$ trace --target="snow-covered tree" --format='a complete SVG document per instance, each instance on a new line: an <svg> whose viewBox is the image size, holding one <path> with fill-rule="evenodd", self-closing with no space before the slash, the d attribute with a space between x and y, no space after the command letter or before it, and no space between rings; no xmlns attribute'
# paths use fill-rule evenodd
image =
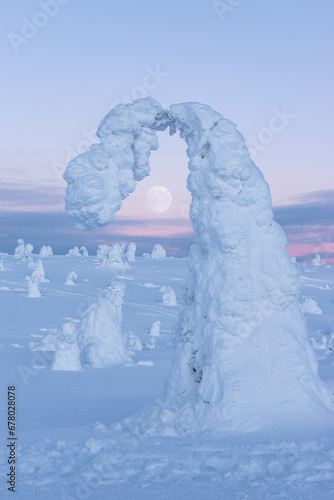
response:
<svg viewBox="0 0 334 500"><path fill-rule="evenodd" d="M152 325L150 331L150 335L156 337L160 335L160 333L161 321L157 320Z"/></svg>
<svg viewBox="0 0 334 500"><path fill-rule="evenodd" d="M78 277L77 273L74 271L70 271L67 276L67 277L65 281L65 285L72 285L76 284L74 282Z"/></svg>
<svg viewBox="0 0 334 500"><path fill-rule="evenodd" d="M133 351L142 351L142 343L138 337L131 332L128 332L125 336L126 344L126 348Z"/></svg>
<svg viewBox="0 0 334 500"><path fill-rule="evenodd" d="M149 348L150 349L154 349L156 346L156 338L153 336L148 336L146 342L145 341L145 346Z"/></svg>
<svg viewBox="0 0 334 500"><path fill-rule="evenodd" d="M305 297L305 299L303 303L301 304L301 308L304 313L318 314L322 314L322 310L321 309L318 305L316 300L315 300L310 297Z"/></svg>
<svg viewBox="0 0 334 500"><path fill-rule="evenodd" d="M78 344L78 337L77 324L72 321L63 324L58 331L56 341L56 350L54 359L50 369L55 370L61 370L76 371L81 369L80 356L80 350Z"/></svg>
<svg viewBox="0 0 334 500"><path fill-rule="evenodd" d="M31 279L36 279L40 282L49 282L49 280L45 278L45 273L43 264L41 259L38 259L37 262L30 261L29 266L33 271L31 275Z"/></svg>
<svg viewBox="0 0 334 500"><path fill-rule="evenodd" d="M34 277L26 276L25 280L26 280L28 287L28 297L34 298L38 298L41 297L41 294L39 290L39 279L36 277Z"/></svg>
<svg viewBox="0 0 334 500"><path fill-rule="evenodd" d="M5 271L4 261L4 257L1 256L0 259L0 271Z"/></svg>
<svg viewBox="0 0 334 500"><path fill-rule="evenodd" d="M92 228L112 222L124 199L135 189L136 183L150 173L149 161L150 151L158 148L157 131L170 127L171 135L178 130L186 142L190 171L187 184L192 196L190 215L196 236L188 258L190 272L185 288L184 300L176 325L176 349L166 393L160 402L143 416L143 426L151 432L158 432L164 425L163 411L170 410L169 426L182 430L254 430L272 426L299 426L302 421L312 426L323 425L334 419L332 393L319 377L316 357L307 340L306 322L298 302L300 285L296 269L288 257L284 232L273 218L270 190L262 174L251 159L244 139L234 124L208 106L195 102L172 105L168 111L150 97L113 108L102 121L97 132L100 142L70 161L64 176L67 182L66 209L80 229Z"/></svg>
<svg viewBox="0 0 334 500"><path fill-rule="evenodd" d="M79 256L81 255L80 252L79 248L76 246L73 247L75 248L69 249L67 256Z"/></svg>
<svg viewBox="0 0 334 500"><path fill-rule="evenodd" d="M89 255L87 248L85 246L81 246L80 250L83 256L88 257Z"/></svg>
<svg viewBox="0 0 334 500"><path fill-rule="evenodd" d="M14 258L19 259L23 259L25 255L25 244L23 239L18 239L17 242L18 246L15 249L14 254Z"/></svg>
<svg viewBox="0 0 334 500"><path fill-rule="evenodd" d="M163 293L162 298L162 302L164 305L171 306L177 306L176 294L172 287L168 286L163 286L159 291Z"/></svg>
<svg viewBox="0 0 334 500"><path fill-rule="evenodd" d="M39 258L44 258L51 257L53 255L53 251L51 247L52 246L47 246L43 245L40 250L39 254Z"/></svg>
<svg viewBox="0 0 334 500"><path fill-rule="evenodd" d="M104 244L98 246L97 256L101 262L102 266L106 266L110 268L119 270L128 269L129 265L125 262L124 262L122 257L123 253L122 247L117 243L110 246Z"/></svg>
<svg viewBox="0 0 334 500"><path fill-rule="evenodd" d="M321 259L320 254L316 254L312 261L311 261L313 266L326 266L326 262L325 261Z"/></svg>
<svg viewBox="0 0 334 500"><path fill-rule="evenodd" d="M126 257L129 262L133 262L135 259L136 249L136 245L134 242L130 242L126 250Z"/></svg>
<svg viewBox="0 0 334 500"><path fill-rule="evenodd" d="M132 361L126 348L126 340L121 330L123 297L125 290L125 284L118 282L114 282L107 287L105 297L98 297L94 303L90 305L82 315L81 320L79 338L79 344L82 363L95 367L104 367L126 363Z"/></svg>
<svg viewBox="0 0 334 500"><path fill-rule="evenodd" d="M152 259L158 259L165 258L166 256L166 250L159 244L155 244L152 251L151 256Z"/></svg>
<svg viewBox="0 0 334 500"><path fill-rule="evenodd" d="M32 259L33 245L29 243L28 242L25 246L24 255L23 260L31 261Z"/></svg>

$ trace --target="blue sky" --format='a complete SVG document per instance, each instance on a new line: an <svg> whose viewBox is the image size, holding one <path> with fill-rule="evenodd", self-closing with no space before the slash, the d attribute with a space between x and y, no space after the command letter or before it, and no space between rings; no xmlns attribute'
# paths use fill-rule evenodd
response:
<svg viewBox="0 0 334 500"><path fill-rule="evenodd" d="M285 216L283 224L295 253L305 254L322 243L323 251L333 252L333 218L334 179L331 147L333 131L333 23L334 5L330 0L310 1L223 0L219 3L208 0L171 1L167 2L124 0L120 2L101 0L19 0L5 5L0 25L2 51L1 106L1 149L0 250L13 252L15 239L23 236L38 247L40 229L44 223L49 227L47 244L58 245L61 252L69 243L68 234L92 247L103 238L126 237L140 242L144 249L156 240L163 242L174 252L185 253L191 240L189 222L183 217L190 200L186 189L187 163L184 143L179 138L161 134L159 150L152 154L152 175L141 183L134 194L126 200L118 218L117 226L78 234L63 214L65 184L61 174L71 156L89 147L99 122L112 106L123 100L150 95L166 107L177 102L198 101L208 104L236 123L251 147L254 157L270 186L274 204L299 217L292 229ZM164 214L151 212L144 201L149 188L156 185L167 187L171 192L174 202ZM315 202L319 219L310 218L310 211ZM157 233L161 218L165 220L165 234ZM277 116L283 116L277 131Z"/></svg>

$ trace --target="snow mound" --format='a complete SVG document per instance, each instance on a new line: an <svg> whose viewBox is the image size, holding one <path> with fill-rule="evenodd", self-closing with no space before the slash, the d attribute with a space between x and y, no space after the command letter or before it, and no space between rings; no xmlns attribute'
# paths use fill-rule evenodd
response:
<svg viewBox="0 0 334 500"><path fill-rule="evenodd" d="M53 255L53 251L51 247L43 245L40 250L39 254L39 258L44 258L51 257Z"/></svg>
<svg viewBox="0 0 334 500"><path fill-rule="evenodd" d="M306 297L304 301L301 305L301 308L304 313L319 314L323 314L322 310L320 308L315 300L309 297Z"/></svg>
<svg viewBox="0 0 334 500"><path fill-rule="evenodd" d="M153 336L148 336L148 337L145 343L145 346L150 349L154 349L156 346L156 338Z"/></svg>
<svg viewBox="0 0 334 500"><path fill-rule="evenodd" d="M56 351L57 347L57 331L50 330L42 339L38 344L34 346L31 350L36 351Z"/></svg>
<svg viewBox="0 0 334 500"><path fill-rule="evenodd" d="M123 297L125 290L125 285L119 282L115 282L108 287L105 297L98 297L95 302L88 307L81 317L79 340L78 339L81 355L82 364L87 364L94 367L105 367L132 362L126 348L126 342L121 330Z"/></svg>
<svg viewBox="0 0 334 500"><path fill-rule="evenodd" d="M51 370L59 370L76 371L81 369L80 356L80 350L78 345L77 336L78 338L77 323L73 322L67 322L62 325L58 331L56 339L56 348L55 357L51 366Z"/></svg>

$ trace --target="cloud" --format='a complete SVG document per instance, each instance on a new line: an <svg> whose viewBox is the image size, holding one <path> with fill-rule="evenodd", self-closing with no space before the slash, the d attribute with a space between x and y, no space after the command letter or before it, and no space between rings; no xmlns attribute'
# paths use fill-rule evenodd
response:
<svg viewBox="0 0 334 500"><path fill-rule="evenodd" d="M45 188L38 191L22 189L19 195L22 205L35 199L38 210L22 211L19 204L16 209L12 204L10 211L0 211L0 251L13 253L18 238L22 238L34 245L37 252L43 244L51 245L57 254L65 254L70 247L85 245L91 253L96 253L97 245L102 243L111 244L117 241L126 243L133 241L138 245L138 254L150 251L155 243L159 242L167 249L168 253L179 257L186 256L194 239L194 234L189 219L177 218L143 219L118 217L112 225L88 231L75 230L72 219L63 212L63 208L55 210L51 209L59 200L63 201L63 194ZM298 260L309 260L318 252L322 258L330 259L334 257L334 190L330 190L305 194L297 198L296 202L283 206L274 207L274 217L281 224L287 236L289 254L297 256ZM0 193L4 202L12 200L15 193L6 187ZM62 188L56 188L63 192Z"/></svg>

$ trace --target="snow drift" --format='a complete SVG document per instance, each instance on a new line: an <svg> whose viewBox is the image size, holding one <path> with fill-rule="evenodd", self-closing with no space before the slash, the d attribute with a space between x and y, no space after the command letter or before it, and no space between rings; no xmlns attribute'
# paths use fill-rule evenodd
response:
<svg viewBox="0 0 334 500"><path fill-rule="evenodd" d="M209 430L235 430L242 431L262 429L268 426L299 426L301 421L316 423L333 421L333 396L317 375L318 365L313 351L306 339L306 323L298 302L300 284L295 267L287 256L285 233L273 219L270 190L262 174L251 159L243 137L234 124L208 106L198 103L176 104L165 110L154 99L148 98L114 108L102 121L97 132L100 142L70 162L63 177L67 180L66 211L75 219L77 228L88 229L112 222L124 199L135 189L136 183L150 173L149 161L150 151L158 148L156 132L170 127L171 135L178 130L188 145L189 173L187 185L192 195L190 214L196 236L188 258L190 273L185 287L184 298L175 330L177 341L175 355L165 395L141 420L134 420L148 432L158 433L167 428L180 431Z"/></svg>

